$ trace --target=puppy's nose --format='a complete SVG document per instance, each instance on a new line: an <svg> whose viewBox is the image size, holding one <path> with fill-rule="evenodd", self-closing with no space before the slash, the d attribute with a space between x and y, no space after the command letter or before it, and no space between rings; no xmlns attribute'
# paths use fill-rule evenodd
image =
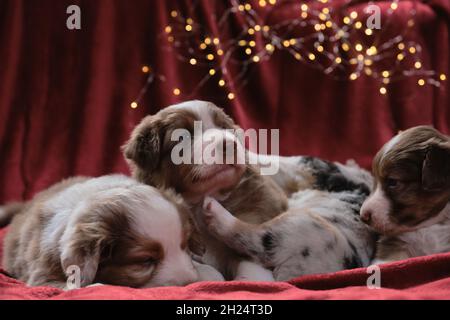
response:
<svg viewBox="0 0 450 320"><path fill-rule="evenodd" d="M366 209L362 211L360 215L363 222L367 224L370 224L372 219L372 211L370 210Z"/></svg>

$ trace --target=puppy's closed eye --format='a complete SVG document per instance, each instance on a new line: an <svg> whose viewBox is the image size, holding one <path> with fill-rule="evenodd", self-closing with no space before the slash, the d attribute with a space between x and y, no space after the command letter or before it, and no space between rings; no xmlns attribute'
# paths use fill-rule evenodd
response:
<svg viewBox="0 0 450 320"><path fill-rule="evenodd" d="M397 179L393 178L388 178L385 180L385 184L387 188L391 189L395 189L401 186L401 182Z"/></svg>

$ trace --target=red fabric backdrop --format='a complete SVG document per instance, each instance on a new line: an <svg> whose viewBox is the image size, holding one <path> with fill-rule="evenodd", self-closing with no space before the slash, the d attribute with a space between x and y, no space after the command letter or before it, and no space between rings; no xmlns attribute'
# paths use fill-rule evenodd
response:
<svg viewBox="0 0 450 320"><path fill-rule="evenodd" d="M340 161L353 157L367 168L378 148L400 129L420 124L432 124L448 134L450 128L448 79L440 89L431 86L417 87L417 78L404 80L390 87L386 97L379 94L379 84L372 79L364 76L353 82L332 79L315 69L297 62L285 52L276 53L271 60L256 66L248 79L248 85L236 93L236 99L230 102L226 98L226 90L210 83L194 95L186 96L207 72L180 62L175 53L164 50L165 41L160 36L174 8L186 15L192 10L194 1L199 5L190 14L210 27L215 36L231 36L240 22L231 19L226 30L218 28L216 14L226 4L225 0L180 1L150 0L1 0L0 5L0 203L30 197L36 192L65 177L73 175L99 175L112 172L128 172L119 149L133 127L142 117L167 105L189 98L208 99L223 107L245 128L279 128L281 132L281 154L309 154ZM4 298L271 298L449 298L448 254L444 254L400 262L383 268L383 285L387 289L369 290L365 287L366 273L364 269L344 271L338 274L310 276L287 283L264 284L234 283L219 284L201 283L178 289L166 288L137 290L114 287L92 288L65 293L49 288L28 288L0 272L0 290ZM409 13L414 7L417 11L412 39L422 44L424 67L449 75L449 44L450 2L446 0L400 1L399 9L395 12L394 31L405 25ZM147 79L140 67L148 63L157 73L166 75L166 81L153 84L137 109L130 109L130 102L135 99ZM261 22L269 24L299 14L299 1L278 0L276 10ZM82 30L70 32L66 27L66 7L77 3L82 9ZM357 10L360 14L367 2L356 1L343 11ZM378 1L383 9L383 17L390 2ZM177 97L171 93L176 86L184 93ZM333 0L338 5L343 0Z"/></svg>
<svg viewBox="0 0 450 320"><path fill-rule="evenodd" d="M174 96L171 91L178 86L184 94L190 91L206 72L178 60L175 53L165 50L166 39L160 37L173 9L202 21L218 36L231 36L240 22L230 19L229 30L218 30L216 14L228 2L224 0L204 1L122 0L2 0L0 7L0 203L29 196L64 177L80 174L97 175L113 172L128 172L118 147L126 140L133 126L145 115L167 105L189 98L208 99L223 107L244 127L281 128L281 154L311 154L334 160L354 158L367 167L376 150L398 130L420 124L431 124L448 133L450 124L448 80L441 89L430 86L418 87L416 78L403 81L389 89L388 96L379 95L379 83L364 76L353 82L334 80L315 69L298 62L286 52L276 53L270 61L258 65L250 75L248 85L236 93L236 99L230 102L226 98L226 91L215 84L209 84L192 96ZM395 15L400 27L414 5L418 12L413 38L424 46L424 67L449 74L449 19L450 5L448 0L402 1ZM137 96L147 77L140 71L143 64L150 64L155 71L166 76L167 80L153 84L137 109L131 109L130 104ZM266 24L299 14L298 1L279 0L275 11L263 18ZM77 3L82 9L82 30L71 31L66 28L66 7ZM361 12L366 3L359 1L345 9ZM378 2L385 9L390 2ZM194 1L199 3L191 13Z"/></svg>

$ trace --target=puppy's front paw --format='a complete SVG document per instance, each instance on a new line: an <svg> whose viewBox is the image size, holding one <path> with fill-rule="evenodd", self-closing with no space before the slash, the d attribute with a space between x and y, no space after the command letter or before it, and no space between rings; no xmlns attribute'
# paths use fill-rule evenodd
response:
<svg viewBox="0 0 450 320"><path fill-rule="evenodd" d="M214 199L210 197L206 197L204 201L203 208L203 218L208 230L214 234L224 236L222 235L226 235L233 225L236 218L229 213L221 204Z"/></svg>
<svg viewBox="0 0 450 320"><path fill-rule="evenodd" d="M104 284L100 283L95 283L91 284L85 287L87 288L100 286L104 286Z"/></svg>

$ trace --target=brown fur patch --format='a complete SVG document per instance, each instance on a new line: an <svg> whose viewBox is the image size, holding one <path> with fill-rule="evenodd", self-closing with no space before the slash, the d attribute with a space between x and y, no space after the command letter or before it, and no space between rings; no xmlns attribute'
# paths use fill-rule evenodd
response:
<svg viewBox="0 0 450 320"><path fill-rule="evenodd" d="M404 131L393 146L388 151L385 146L376 155L373 162L373 171L376 181L389 199L391 208L389 217L392 222L399 225L414 226L438 214L450 200L450 184L446 182L450 180L450 172L444 164L450 162L450 149L446 151L439 150L445 155L439 154L441 158L435 161L438 165L434 164L433 168L426 163L434 154L433 148L445 148L449 142L449 138L429 126L419 126ZM424 170L428 170L425 179L440 179L439 185L444 186L439 190L430 191L428 187L424 185ZM447 159L441 159L446 155ZM426 183L431 184L432 180Z"/></svg>

